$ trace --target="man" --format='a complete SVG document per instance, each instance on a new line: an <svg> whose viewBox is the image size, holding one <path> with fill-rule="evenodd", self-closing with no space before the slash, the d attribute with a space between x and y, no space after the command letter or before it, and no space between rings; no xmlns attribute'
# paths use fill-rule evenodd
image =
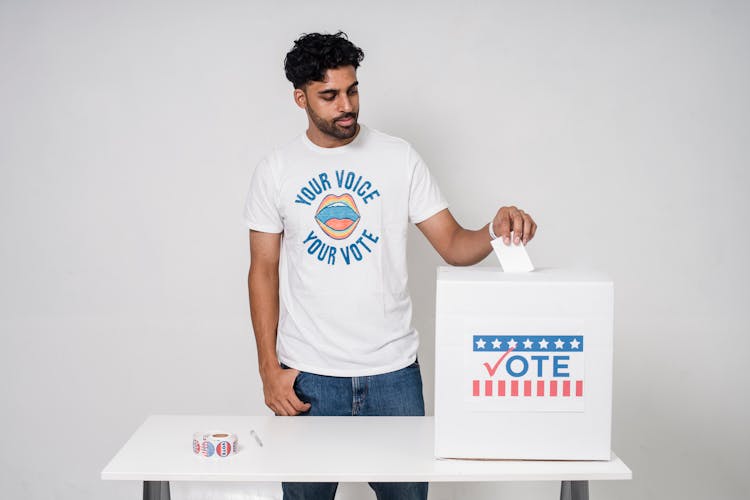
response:
<svg viewBox="0 0 750 500"><path fill-rule="evenodd" d="M294 87L294 102L308 114L308 131L265 157L254 171L245 208L245 221L250 230L251 265L248 279L252 320L266 405L278 415L424 415L421 377L416 357L419 337L411 324L411 302L407 287L406 246L408 222L416 224L447 264L470 265L480 262L492 251L490 240L499 234L506 244L525 244L533 238L537 226L529 215L514 207L500 207L491 223L476 231L464 229L453 218L437 185L417 152L407 142L358 124L359 101L356 71L365 54L340 32L333 35L312 33L299 38L285 60L286 75ZM427 483L370 483L379 499L425 499L427 494ZM337 483L283 483L284 499L333 499Z"/></svg>

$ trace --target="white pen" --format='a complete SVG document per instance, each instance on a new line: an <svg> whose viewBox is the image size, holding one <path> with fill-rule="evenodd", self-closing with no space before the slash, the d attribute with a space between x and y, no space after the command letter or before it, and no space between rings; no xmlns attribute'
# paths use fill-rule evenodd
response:
<svg viewBox="0 0 750 500"><path fill-rule="evenodd" d="M250 431L250 432L252 436L260 447L263 447L263 444L256 432L253 430Z"/></svg>

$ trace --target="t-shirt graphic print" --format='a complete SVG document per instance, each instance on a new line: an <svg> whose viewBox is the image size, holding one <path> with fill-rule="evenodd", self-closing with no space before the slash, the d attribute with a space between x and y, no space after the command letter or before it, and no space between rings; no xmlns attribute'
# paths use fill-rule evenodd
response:
<svg viewBox="0 0 750 500"><path fill-rule="evenodd" d="M362 228L358 231L362 218L358 205L366 205L372 203L380 194L370 181L352 171L336 170L332 180L327 172L321 172L305 186L301 188L294 201L299 204L315 207L312 218L318 227L311 229L303 242L306 246L307 253L315 256L320 261L330 265L351 265L364 259L373 252L372 247L379 242L380 236L366 227L366 222L362 223ZM331 240L322 239L320 231ZM357 229L358 238L351 237ZM319 196L325 197L318 203Z"/></svg>

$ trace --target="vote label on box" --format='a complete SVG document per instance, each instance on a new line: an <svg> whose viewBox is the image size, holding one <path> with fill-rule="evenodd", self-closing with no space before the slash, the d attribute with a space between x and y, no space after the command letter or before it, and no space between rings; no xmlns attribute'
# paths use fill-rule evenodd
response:
<svg viewBox="0 0 750 500"><path fill-rule="evenodd" d="M478 411L557 411L584 412L585 390L584 359L585 347L583 335L562 335L499 334L483 333L473 335L464 355L463 385L466 390L464 399Z"/></svg>

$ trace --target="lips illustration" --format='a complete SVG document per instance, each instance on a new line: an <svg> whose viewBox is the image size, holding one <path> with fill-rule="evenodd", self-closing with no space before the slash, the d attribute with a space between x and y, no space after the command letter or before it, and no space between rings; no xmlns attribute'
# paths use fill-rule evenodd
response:
<svg viewBox="0 0 750 500"><path fill-rule="evenodd" d="M360 215L355 203L351 195L345 194L338 196L330 194L326 196L319 205L315 217L316 221L324 232L332 238L339 240L347 238L355 229L360 219Z"/></svg>

